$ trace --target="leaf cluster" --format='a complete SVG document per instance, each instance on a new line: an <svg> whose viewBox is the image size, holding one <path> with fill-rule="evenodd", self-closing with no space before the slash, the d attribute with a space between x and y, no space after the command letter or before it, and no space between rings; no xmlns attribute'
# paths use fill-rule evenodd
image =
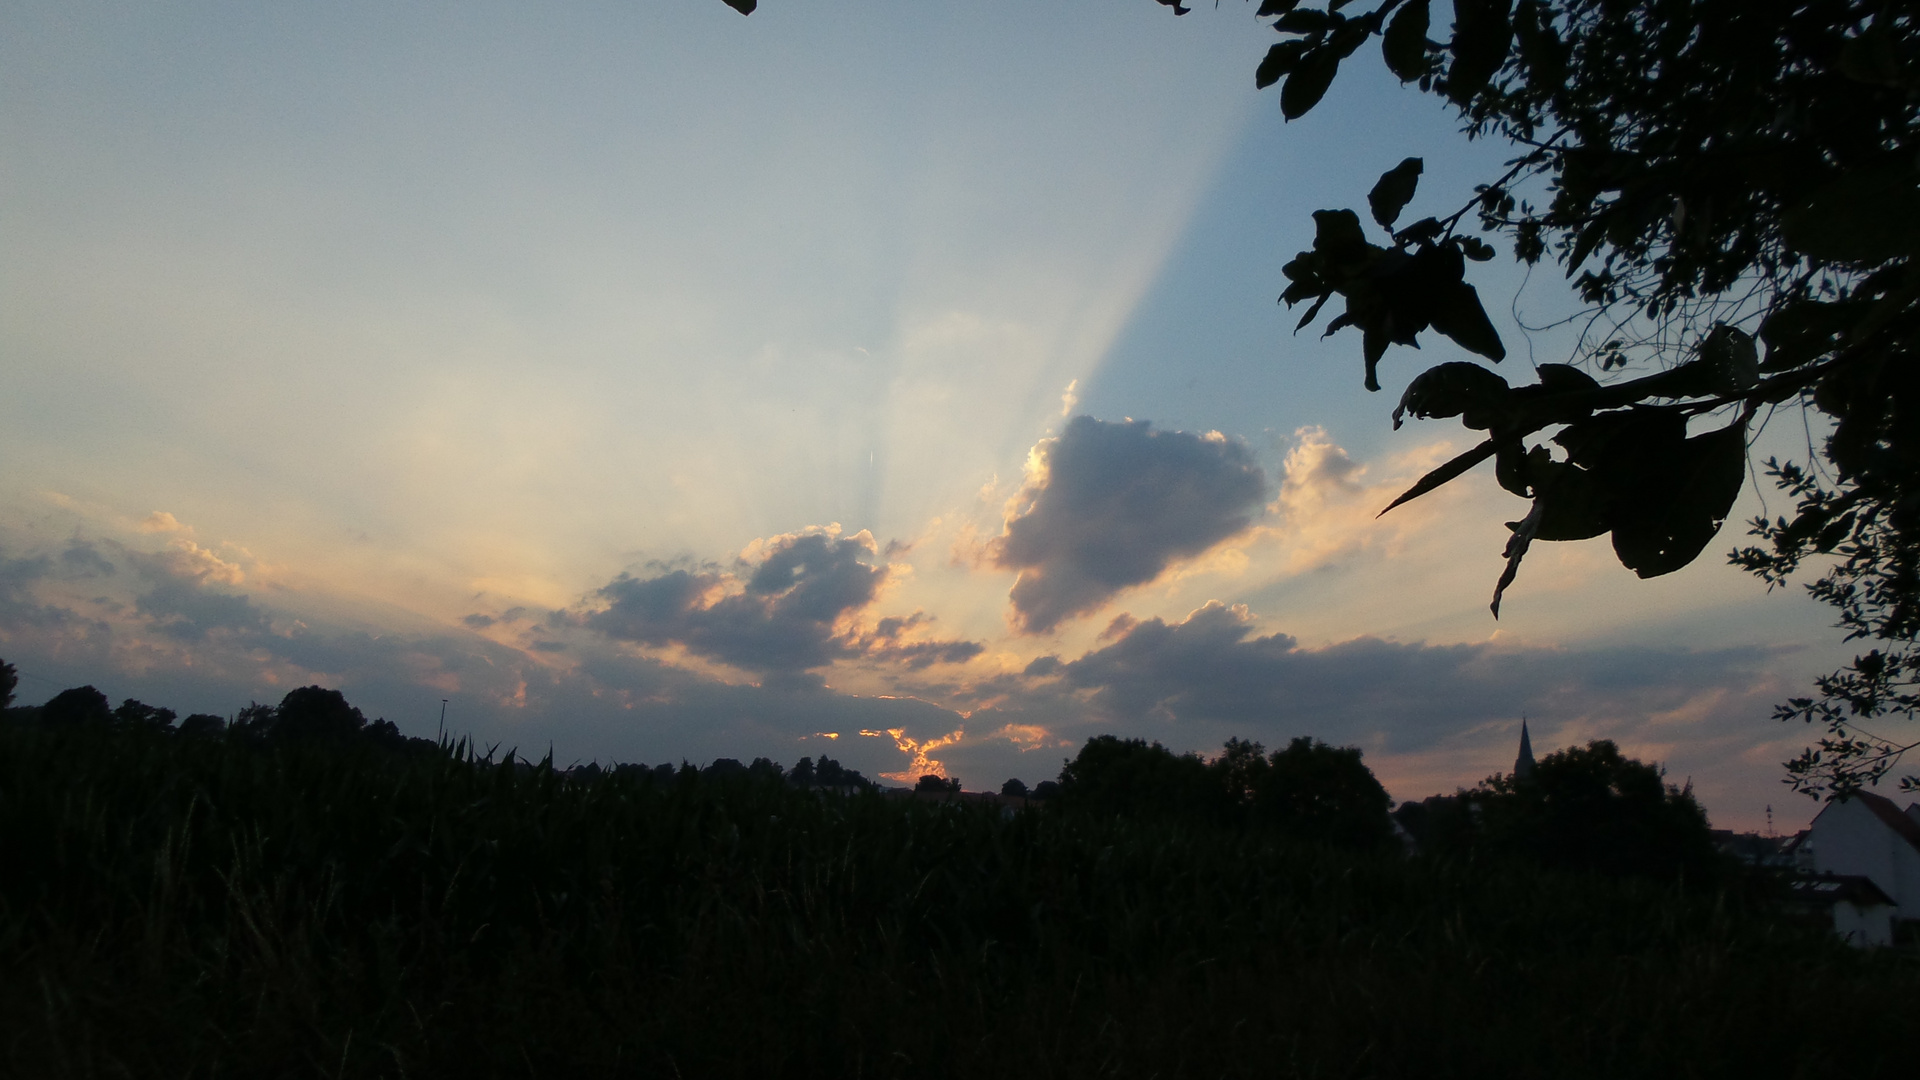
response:
<svg viewBox="0 0 1920 1080"><path fill-rule="evenodd" d="M1809 467L1772 464L1772 475L1796 500L1795 514L1752 523L1761 544L1736 552L1734 562L1777 584L1809 557L1838 560L1811 590L1838 610L1843 630L1889 643L1879 667L1853 666L1821 681L1821 695L1781 711L1830 728L1831 742L1792 765L1796 784L1813 793L1849 790L1913 744L1860 736L1854 721L1915 712L1911 655L1920 590L1912 537L1920 494L1920 383L1913 356L1920 320L1920 6L1909 0L1455 0L1450 34L1436 41L1430 0L1305 3L1269 0L1258 9L1281 36L1255 73L1258 86L1279 85L1283 114L1301 117L1327 94L1339 67L1376 36L1389 71L1455 107L1467 138L1504 138L1519 154L1453 211L1368 243L1352 210L1316 212L1314 246L1287 266L1289 305L1312 299L1303 329L1335 292L1348 306L1328 327L1359 326L1368 390L1389 345L1416 346L1429 328L1488 361L1505 355L1457 266L1487 244L1456 235L1464 221L1507 239L1520 262L1557 264L1590 309L1575 364L1599 374L1650 366L1655 373L1600 382L1565 365L1542 365L1536 385L1515 387L1477 365L1448 361L1413 379L1394 417L1456 418L1488 438L1424 478L1393 505L1429 492L1492 457L1501 486L1534 502L1512 529L1493 612L1532 542L1610 535L1621 563L1646 577L1688 565L1715 537L1743 483L1746 437L1756 417L1792 407L1820 414L1832 430ZM1376 222L1388 230L1413 195L1420 168L1411 158L1383 175L1367 197ZM1715 413L1729 418L1708 431L1688 422Z"/></svg>

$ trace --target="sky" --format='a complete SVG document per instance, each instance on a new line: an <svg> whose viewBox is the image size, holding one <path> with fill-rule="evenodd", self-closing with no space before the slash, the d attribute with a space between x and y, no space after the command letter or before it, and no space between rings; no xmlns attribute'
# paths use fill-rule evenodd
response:
<svg viewBox="0 0 1920 1080"><path fill-rule="evenodd" d="M1407 378L1461 352L1442 339L1387 354L1381 394L1364 392L1357 337L1294 331L1280 267L1312 240L1312 210L1360 206L1375 177L1409 155L1427 164L1408 218L1452 211L1501 170L1505 147L1464 140L1446 111L1358 55L1317 110L1290 124L1252 76L1273 35L1236 2L1178 17L1153 2L769 0L749 19L713 0L551 5L343 3L310 9L215 3L8 2L0 62L0 655L21 669L21 704L82 684L178 710L223 714L318 683L414 735L448 731L559 763L829 757L897 783L937 771L978 790L1051 778L1087 737L1109 732L1209 754L1234 735L1277 747L1302 734L1357 747L1397 800L1451 791L1511 767L1523 717L1540 752L1605 737L1692 785L1719 826L1798 828L1818 808L1779 782L1809 732L1771 720L1772 706L1848 659L1827 609L1723 564L1772 491L1749 489L1709 553L1679 573L1643 582L1615 562L1605 540L1535 545L1496 622L1486 610L1509 522L1526 510L1482 471L1379 518L1392 496L1470 440L1451 422L1389 423ZM1574 349L1569 290L1548 268L1530 275L1501 251L1471 276L1510 351L1500 371L1515 384ZM1755 452L1804 459L1811 434L1794 417L1762 432Z"/></svg>

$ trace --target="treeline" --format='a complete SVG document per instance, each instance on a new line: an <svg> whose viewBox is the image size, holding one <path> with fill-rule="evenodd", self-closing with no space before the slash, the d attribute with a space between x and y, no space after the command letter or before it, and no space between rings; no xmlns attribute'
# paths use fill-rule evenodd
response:
<svg viewBox="0 0 1920 1080"><path fill-rule="evenodd" d="M1637 1075L1674 1070L1707 1077L1892 1075L1906 1059L1906 1017L1920 974L1889 959L1858 955L1752 896L1505 862L1405 854L1377 839L1347 846L1306 826L1324 772L1357 777L1358 753L1298 742L1272 754L1237 742L1221 763L1118 740L1094 740L1066 771L1051 809L1007 816L982 803L888 798L858 786L803 788L774 768L568 771L422 740L397 744L323 695L294 696L209 738L189 737L181 725L10 714L0 736L0 1076L155 1076L1162 1076ZM1239 776L1223 804L1207 785ZM1283 781L1304 760L1313 784Z"/></svg>
<svg viewBox="0 0 1920 1080"><path fill-rule="evenodd" d="M1605 739L1548 755L1527 776L1493 776L1474 788L1393 807L1388 793L1364 764L1362 751L1301 736L1269 754L1260 743L1231 738L1216 757L1174 752L1157 742L1104 735L1089 739L1057 777L1029 791L1019 779L1006 781L1001 794L1029 798L1065 813L1260 831L1297 843L1325 844L1352 850L1417 848L1427 853L1467 858L1517 859L1557 869L1716 883L1737 869L1714 848L1705 811L1688 791L1665 783L1657 767L1628 758ZM434 741L404 736L386 719L369 720L338 691L315 686L294 689L273 707L252 702L230 721L203 713L185 717L129 698L116 708L92 685L62 691L40 707L7 710L15 721L175 732L182 737L222 737L243 744L331 743L414 753L441 751ZM697 775L716 781L780 781L806 790L864 791L877 786L862 774L824 756L803 758L789 770L769 758L715 760L703 769L690 763L588 765L565 770L570 781L590 782L602 776L662 782ZM957 778L922 776L917 791L956 794ZM0 660L0 702L10 703L17 674Z"/></svg>
<svg viewBox="0 0 1920 1080"><path fill-rule="evenodd" d="M1140 821L1168 821L1260 831L1287 839L1356 850L1413 848L1425 854L1466 859L1512 859L1558 869L1691 882L1704 887L1724 882L1738 867L1715 850L1706 813L1689 791L1665 783L1657 767L1628 758L1606 739L1549 754L1525 776L1493 776L1475 787L1393 808L1388 794L1363 762L1361 750L1301 737L1268 754L1260 744L1231 738L1217 757L1178 753L1146 740L1101 736L1090 740L1061 773L1057 803L1062 810Z"/></svg>

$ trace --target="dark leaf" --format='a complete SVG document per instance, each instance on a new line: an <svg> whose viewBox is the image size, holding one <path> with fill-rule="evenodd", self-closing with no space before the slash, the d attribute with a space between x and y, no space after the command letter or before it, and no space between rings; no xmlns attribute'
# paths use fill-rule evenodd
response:
<svg viewBox="0 0 1920 1080"><path fill-rule="evenodd" d="M1463 474L1473 467L1496 453L1498 440L1488 439L1427 473L1414 485L1394 500L1376 516L1381 516L1398 506L1426 494Z"/></svg>
<svg viewBox="0 0 1920 1080"><path fill-rule="evenodd" d="M1315 222L1316 232L1313 246L1316 252L1322 252L1336 259L1347 259L1363 253L1366 246L1365 235L1354 210L1316 210L1312 215Z"/></svg>
<svg viewBox="0 0 1920 1080"><path fill-rule="evenodd" d="M1606 217L1597 217L1586 225L1578 235L1569 257L1566 262L1567 275L1570 279L1578 270L1581 265L1604 238L1606 231Z"/></svg>
<svg viewBox="0 0 1920 1080"><path fill-rule="evenodd" d="M1288 120L1297 119L1315 106L1322 98L1338 72L1339 56L1332 46L1322 46L1307 54L1285 81L1281 94L1281 105L1284 118Z"/></svg>
<svg viewBox="0 0 1920 1080"><path fill-rule="evenodd" d="M1492 246L1483 241L1473 237L1459 237L1457 242L1466 258L1483 262L1491 259L1495 256L1495 251Z"/></svg>
<svg viewBox="0 0 1920 1080"><path fill-rule="evenodd" d="M1611 527L1611 495L1591 472L1569 463L1553 462L1542 447L1539 456L1534 484L1539 515L1534 538L1547 541L1569 541L1589 539L1607 532Z"/></svg>
<svg viewBox="0 0 1920 1080"><path fill-rule="evenodd" d="M1532 497L1532 491L1530 475L1535 467L1531 459L1536 455L1549 456L1544 447L1536 447L1529 451L1518 439L1502 442L1495 457L1495 476L1501 487L1513 494L1522 497Z"/></svg>
<svg viewBox="0 0 1920 1080"><path fill-rule="evenodd" d="M1844 304L1802 300L1784 306L1770 315L1761 327L1760 337L1767 346L1767 355L1759 370L1768 372L1785 371L1818 358L1838 348L1858 319L1859 312Z"/></svg>
<svg viewBox="0 0 1920 1080"><path fill-rule="evenodd" d="M1537 365L1538 385L1547 392L1553 394L1582 393L1598 389L1600 384L1589 374L1577 367L1567 364L1550 363Z"/></svg>
<svg viewBox="0 0 1920 1080"><path fill-rule="evenodd" d="M1746 457L1744 424L1735 424L1721 430L1684 440L1660 470L1649 469L1640 475L1637 490L1616 490L1612 545L1621 562L1643 579L1670 573L1691 563L1716 536L1744 482Z"/></svg>
<svg viewBox="0 0 1920 1080"><path fill-rule="evenodd" d="M1602 413L1569 425L1552 438L1567 451L1569 460L1601 475L1608 482L1627 489L1637 485L1642 474L1658 472L1678 450L1685 437L1685 416L1670 408L1637 407L1627 410Z"/></svg>
<svg viewBox="0 0 1920 1080"><path fill-rule="evenodd" d="M1389 230L1406 204L1414 195L1423 167L1422 158L1408 157L1380 176L1368 195L1368 201L1374 220Z"/></svg>
<svg viewBox="0 0 1920 1080"><path fill-rule="evenodd" d="M1819 190L1808 203L1782 217L1782 235L1791 248L1818 259L1848 262L1877 263L1903 255L1920 254L1920 173L1909 165L1850 172Z"/></svg>
<svg viewBox="0 0 1920 1080"><path fill-rule="evenodd" d="M1304 35L1309 34L1324 33L1344 22L1344 18L1323 11L1311 9L1295 9L1281 16L1272 26L1278 32Z"/></svg>
<svg viewBox="0 0 1920 1080"><path fill-rule="evenodd" d="M1813 544L1814 549L1823 554L1831 552L1836 546L1850 535L1856 520L1856 514L1849 513L1829 523L1820 532Z"/></svg>
<svg viewBox="0 0 1920 1080"><path fill-rule="evenodd" d="M1447 94L1456 104L1464 106L1483 88L1504 63L1512 41L1510 0L1456 0L1454 34L1449 48L1454 58L1447 75Z"/></svg>
<svg viewBox="0 0 1920 1080"><path fill-rule="evenodd" d="M1394 234L1394 239L1398 244L1430 243L1440 236L1444 228L1436 218L1428 217L1420 220Z"/></svg>
<svg viewBox="0 0 1920 1080"><path fill-rule="evenodd" d="M749 15L757 8L757 0L722 0L729 6L743 15Z"/></svg>
<svg viewBox="0 0 1920 1080"><path fill-rule="evenodd" d="M1298 40L1289 40L1272 46L1256 70L1256 87L1262 89L1272 85L1290 73L1298 64L1307 47L1305 42Z"/></svg>
<svg viewBox="0 0 1920 1080"><path fill-rule="evenodd" d="M1542 513L1541 503L1537 502L1526 518L1519 522L1508 523L1513 532L1503 552L1506 564L1495 588L1490 607L1493 617L1498 620L1501 603L1505 591L1516 579L1519 566L1529 548Z"/></svg>
<svg viewBox="0 0 1920 1080"><path fill-rule="evenodd" d="M1287 13L1297 7L1300 0L1263 0L1257 12L1257 17L1263 18Z"/></svg>
<svg viewBox="0 0 1920 1080"><path fill-rule="evenodd" d="M1382 357L1390 340L1384 327L1376 323L1363 326L1363 356L1365 367L1364 385L1369 392L1377 392L1381 389L1377 375L1377 364ZM1341 318L1352 322L1350 313Z"/></svg>
<svg viewBox="0 0 1920 1080"><path fill-rule="evenodd" d="M1427 72L1427 37L1430 21L1429 0L1413 0L1392 17L1383 36L1383 55L1389 70L1404 83L1418 78Z"/></svg>
<svg viewBox="0 0 1920 1080"><path fill-rule="evenodd" d="M1331 297L1333 293L1329 292L1320 295L1297 324L1294 332L1297 333L1311 323Z"/></svg>
<svg viewBox="0 0 1920 1080"><path fill-rule="evenodd" d="M1534 0L1522 0L1516 6L1513 20L1519 55L1530 70L1536 83L1553 87L1563 81L1567 60L1567 47Z"/></svg>
<svg viewBox="0 0 1920 1080"><path fill-rule="evenodd" d="M1430 315L1432 327L1469 351L1499 363L1506 355L1504 346L1472 287L1461 282L1451 294L1435 303Z"/></svg>
<svg viewBox="0 0 1920 1080"><path fill-rule="evenodd" d="M1485 429L1493 426L1492 416L1500 411L1510 393L1509 385L1502 377L1476 364L1464 362L1450 362L1438 365L1422 373L1410 382L1393 414L1393 426L1397 430L1408 413L1417 418L1447 418L1466 414L1465 426L1476 429Z"/></svg>

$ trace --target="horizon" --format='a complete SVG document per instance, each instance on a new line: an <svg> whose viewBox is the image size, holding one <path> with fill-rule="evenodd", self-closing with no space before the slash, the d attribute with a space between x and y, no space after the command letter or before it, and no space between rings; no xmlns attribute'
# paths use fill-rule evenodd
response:
<svg viewBox="0 0 1920 1080"><path fill-rule="evenodd" d="M1389 353L1382 394L1362 391L1358 340L1294 333L1279 266L1311 242L1311 211L1357 205L1376 176L1407 155L1427 161L1410 217L1459 201L1503 156L1372 63L1355 65L1312 115L1289 124L1252 76L1271 39L1246 6L1175 17L1157 5L979 3L957 12L783 2L745 19L715 0L666 5L258 11L234 5L86 11L23 4L0 51L0 207L13 241L0 251L0 346L15 377L0 410L0 655L21 669L21 705L81 684L179 711L223 714L313 683L418 736L446 725L485 744L548 746L565 762L832 757L870 777L1050 778L1088 736L1108 733L1210 754L1232 735L1275 746L1298 734L1360 748L1396 802L1449 792L1510 768L1524 716L1544 753L1602 738L1691 782L1717 827L1792 832L1820 806L1788 795L1781 767L1814 733L1771 720L1772 708L1850 658L1827 610L1796 588L1772 591L1720 558L1776 494L1751 483L1707 555L1678 573L1642 582L1601 541L1536 545L1495 622L1486 611L1515 500L1481 472L1377 519L1379 508L1462 441L1455 427L1387 422L1413 364ZM1572 293L1554 274L1530 276L1504 252L1473 277L1509 350L1505 376L1568 358ZM1805 460L1815 433L1774 427L1753 452Z"/></svg>

